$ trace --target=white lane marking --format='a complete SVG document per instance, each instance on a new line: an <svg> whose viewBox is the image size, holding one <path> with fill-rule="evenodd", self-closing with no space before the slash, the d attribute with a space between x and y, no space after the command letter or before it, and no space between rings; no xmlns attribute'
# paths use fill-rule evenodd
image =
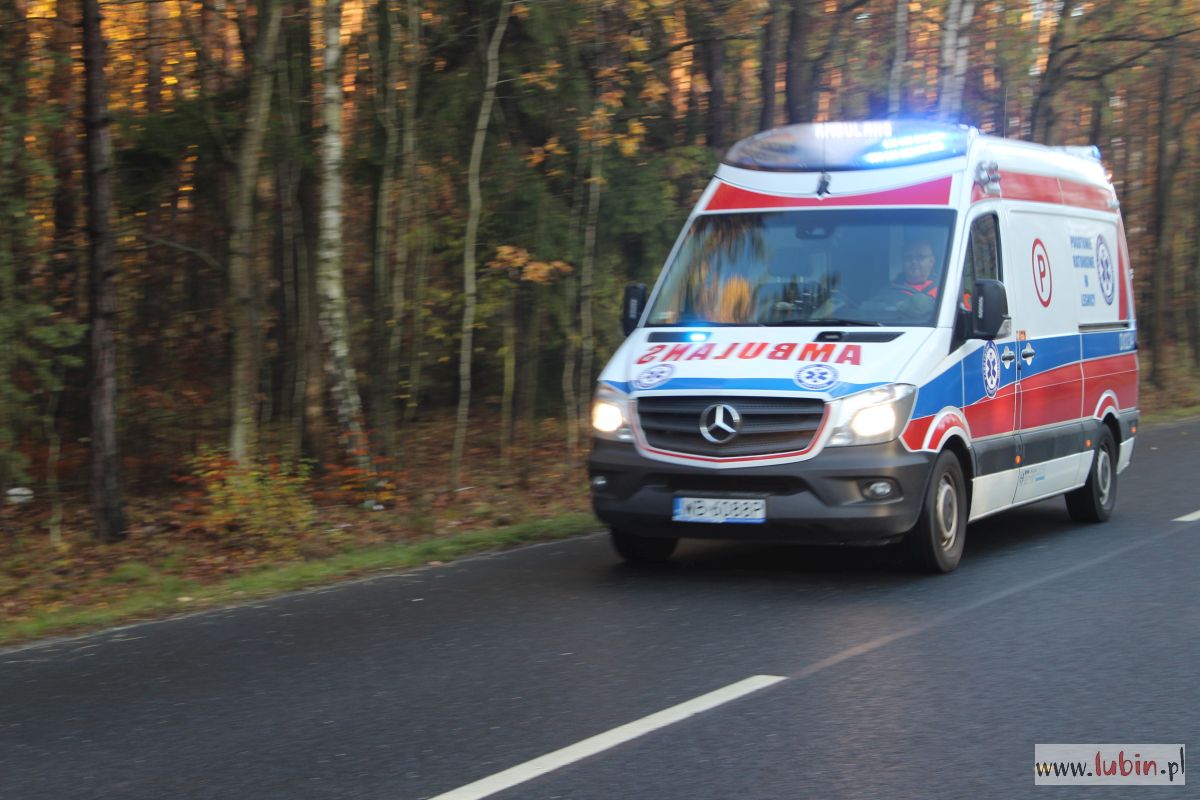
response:
<svg viewBox="0 0 1200 800"><path fill-rule="evenodd" d="M1177 518L1172 521L1179 522L1191 522L1200 521L1200 510L1188 514Z"/></svg>
<svg viewBox="0 0 1200 800"><path fill-rule="evenodd" d="M486 797L649 733L775 684L786 679L780 676L756 675L597 735L437 796L430 800L475 800Z"/></svg>

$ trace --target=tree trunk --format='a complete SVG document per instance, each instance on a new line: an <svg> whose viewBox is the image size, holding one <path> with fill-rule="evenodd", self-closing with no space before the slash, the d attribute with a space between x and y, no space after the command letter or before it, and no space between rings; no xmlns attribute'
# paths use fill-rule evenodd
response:
<svg viewBox="0 0 1200 800"><path fill-rule="evenodd" d="M418 192L418 161L416 132L418 91L422 58L420 4L419 0L406 0L407 19L405 48L405 90L402 147L402 187L398 210L396 264L392 284L393 290L392 305L398 318L391 329L388 345L387 366L391 376L389 380L395 392L400 385L400 365L403 342L403 329L400 323L406 302L405 291L409 280L414 222L414 201ZM410 362L410 378L404 411L405 419L417 409L413 395L415 381L419 381L420 371L418 358ZM413 336L415 341L420 310L415 299L413 305ZM422 272L415 280L414 295L424 289Z"/></svg>
<svg viewBox="0 0 1200 800"><path fill-rule="evenodd" d="M347 453L361 471L368 474L372 471L369 447L363 431L362 410L353 361L343 274L342 201L342 124L343 106L341 26L342 0L327 0L324 15L323 80L322 118L324 123L320 151L320 174L321 178L317 277L319 304L319 317L325 360L339 427L339 439Z"/></svg>
<svg viewBox="0 0 1200 800"><path fill-rule="evenodd" d="M255 61L250 67L250 94L247 110L247 121L237 159L237 174L233 190L229 264L230 290L232 297L233 367L231 394L232 415L230 452L233 459L242 464L253 458L257 443L257 400L261 353L261 273L255 265L253 225L254 205L261 152L270 106L273 72L272 67L282 12L280 0L271 0L265 32L260 34Z"/></svg>
<svg viewBox="0 0 1200 800"><path fill-rule="evenodd" d="M83 50L85 69L85 123L87 146L86 166L88 211L90 300L89 305L91 352L90 402L91 408L91 502L97 540L112 542L125 538L126 522L121 500L120 459L117 437L115 321L117 308L116 265L110 218L112 202L112 149L107 99L105 43L98 0L83 0Z"/></svg>
<svg viewBox="0 0 1200 800"><path fill-rule="evenodd" d="M392 364L391 333L399 328L403 313L403 285L396 286L391 260L391 242L394 224L392 203L400 138L395 89L399 58L398 28L386 0L380 0L376 8L375 39L368 33L368 41L377 42L371 49L371 60L374 72L376 117L383 134L381 161L376 188L372 265L373 282L371 342L371 416L375 453L390 459L394 457L396 441L396 404L398 365Z"/></svg>
<svg viewBox="0 0 1200 800"><path fill-rule="evenodd" d="M975 0L949 0L946 11L941 48L939 96L938 105L938 117L943 120L957 120L961 115L969 39L968 26L974 12Z"/></svg>
<svg viewBox="0 0 1200 800"><path fill-rule="evenodd" d="M145 49L147 69L145 91L146 110L150 115L160 111L162 106L163 66L163 47L161 43L165 36L163 25L165 4L160 2L146 2L146 28L145 33L147 44Z"/></svg>
<svg viewBox="0 0 1200 800"><path fill-rule="evenodd" d="M61 115L62 123L56 126L50 137L50 155L55 175L53 207L54 232L53 271L56 278L56 293L64 297L64 302L55 305L66 305L65 299L69 298L71 285L77 277L79 260L75 254L75 239L78 211L77 201L78 189L75 175L78 162L78 132L75 126L78 118L78 102L76 86L72 75L73 61L71 52L75 37L74 23L77 4L74 0L58 0L52 39L55 66L51 77L49 91L54 106Z"/></svg>
<svg viewBox="0 0 1200 800"><path fill-rule="evenodd" d="M516 384L517 361L516 350L517 305L520 293L520 287L515 285L508 287L510 295L504 311L503 328L503 362L504 366L501 417L500 456L500 473L506 477L510 471L512 458L514 421L514 399Z"/></svg>
<svg viewBox="0 0 1200 800"><path fill-rule="evenodd" d="M902 112L904 78L904 70L907 59L908 25L908 0L896 0L895 19L892 60L889 76L888 93L888 117L898 117Z"/></svg>
<svg viewBox="0 0 1200 800"><path fill-rule="evenodd" d="M811 121L811 113L809 108L811 92L806 80L808 76L808 37L809 31L808 0L792 0L792 8L789 17L789 28L786 55L786 71L785 94L787 123L793 124Z"/></svg>
<svg viewBox="0 0 1200 800"><path fill-rule="evenodd" d="M597 229L603 179L603 152L599 143L594 141L590 144L592 148L592 161L584 239L584 249L580 273L580 321L579 414L578 419L588 420L593 389L592 384L592 372L594 356L594 330L593 311Z"/></svg>
<svg viewBox="0 0 1200 800"><path fill-rule="evenodd" d="M759 123L759 130L766 130L774 127L776 110L776 84L778 56L778 38L779 20L783 12L779 0L773 0L768 11L762 37L759 79L761 100Z"/></svg>
<svg viewBox="0 0 1200 800"><path fill-rule="evenodd" d="M1151 331L1151 381L1156 388L1163 389L1167 383L1164 365L1167 331L1172 329L1172 314L1167 293L1173 282L1173 266L1171 258L1171 229L1167 223L1170 207L1171 193L1182 147L1177 145L1175 158L1170 155L1171 143L1177 138L1178 130L1172 121L1173 112L1172 97L1178 50L1173 44L1168 46L1168 52L1159 74L1158 96L1159 122L1157 129L1154 211L1150 221L1150 230L1154 244L1154 258L1149 267L1152 277L1152 285L1150 315L1154 322Z"/></svg>
<svg viewBox="0 0 1200 800"><path fill-rule="evenodd" d="M426 356L425 347L425 317L424 308L431 243L431 237L427 229L426 210L418 197L415 203L415 230L419 251L414 266L412 305L412 338L410 350L410 365L404 418L407 423L413 421L417 414L422 386L423 363Z"/></svg>
<svg viewBox="0 0 1200 800"><path fill-rule="evenodd" d="M1058 18L1048 46L1046 65L1034 94L1029 116L1030 136L1031 141L1049 144L1053 143L1053 115L1050 103L1060 84L1059 65L1060 53L1066 33L1067 23L1073 4L1064 0L1061 4Z"/></svg>
<svg viewBox="0 0 1200 800"><path fill-rule="evenodd" d="M725 81L726 83L725 65L726 57L724 41L718 38L716 32L711 32L704 44L706 78L709 85L706 136L708 146L715 150L723 150L726 145L726 132L729 128Z"/></svg>
<svg viewBox="0 0 1200 800"><path fill-rule="evenodd" d="M535 285L530 287L532 298L532 310L527 319L526 335L523 340L527 343L522 386L523 391L520 435L522 458L519 473L519 480L522 488L528 488L530 474L534 465L533 450L536 444L536 413L539 385L542 345L542 333L544 325L544 313L543 288Z"/></svg>
<svg viewBox="0 0 1200 800"><path fill-rule="evenodd" d="M452 453L450 476L451 488L458 488L465 445L471 395L471 377L473 338L476 310L476 244L482 204L480 184L480 171L484 145L498 81L500 47L513 5L513 0L502 0L499 16L488 46L486 60L486 81L473 141L468 172L469 206L463 252L464 304L461 333L458 406Z"/></svg>

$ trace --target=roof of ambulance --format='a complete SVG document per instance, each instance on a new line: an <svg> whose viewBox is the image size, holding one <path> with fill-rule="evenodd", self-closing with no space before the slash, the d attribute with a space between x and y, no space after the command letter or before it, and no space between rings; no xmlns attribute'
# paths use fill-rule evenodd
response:
<svg viewBox="0 0 1200 800"><path fill-rule="evenodd" d="M773 128L742 140L729 149L717 173L717 178L757 182L755 172L767 183L773 183L765 173L797 173L880 172L880 179L901 173L924 174L959 172L980 163L995 162L1001 171L1015 171L1064 178L1104 187L1111 186L1096 147L1059 148L983 134L969 126L919 120L885 121L809 123Z"/></svg>

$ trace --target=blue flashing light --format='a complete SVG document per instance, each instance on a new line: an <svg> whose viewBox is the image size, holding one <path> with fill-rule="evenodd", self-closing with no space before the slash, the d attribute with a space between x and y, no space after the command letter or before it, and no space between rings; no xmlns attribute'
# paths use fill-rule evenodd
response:
<svg viewBox="0 0 1200 800"><path fill-rule="evenodd" d="M974 130L965 126L914 120L836 122L793 125L770 130L736 143L726 155L725 164L748 169L783 171L832 171L897 166L929 162L964 155Z"/></svg>
<svg viewBox="0 0 1200 800"><path fill-rule="evenodd" d="M710 334L707 332L690 332L687 337L689 342L702 342L706 341L710 338Z"/></svg>

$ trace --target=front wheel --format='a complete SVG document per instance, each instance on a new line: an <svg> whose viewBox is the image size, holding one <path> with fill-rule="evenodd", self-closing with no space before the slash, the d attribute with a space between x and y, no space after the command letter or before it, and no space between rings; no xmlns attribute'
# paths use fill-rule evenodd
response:
<svg viewBox="0 0 1200 800"><path fill-rule="evenodd" d="M911 564L922 572L948 573L958 566L963 551L967 521L967 496L964 476L960 462L953 452L943 451L936 460L920 515L916 524L906 535L904 542Z"/></svg>
<svg viewBox="0 0 1200 800"><path fill-rule="evenodd" d="M669 559L677 545L679 539L670 537L653 537L641 536L616 529L611 529L611 536L612 543L617 553L625 560L632 563L662 563Z"/></svg>
<svg viewBox="0 0 1200 800"><path fill-rule="evenodd" d="M1102 522L1109 519L1115 507L1117 487L1116 458L1117 451L1115 440L1111 431L1107 426L1102 426L1097 441L1091 468L1086 483L1082 487L1065 494L1068 512L1072 519L1079 522Z"/></svg>

